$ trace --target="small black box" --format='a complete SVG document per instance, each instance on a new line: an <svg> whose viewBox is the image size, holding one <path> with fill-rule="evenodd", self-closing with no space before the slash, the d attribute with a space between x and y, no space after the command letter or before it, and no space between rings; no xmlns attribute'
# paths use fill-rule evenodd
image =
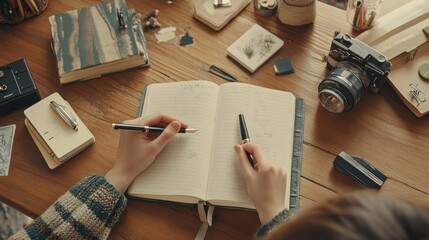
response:
<svg viewBox="0 0 429 240"><path fill-rule="evenodd" d="M349 156L346 152L342 152L338 155L337 155L333 163L334 167L352 177L356 181L361 184L367 187L372 188L379 189L383 184L387 178L381 171L374 167L362 158L354 157Z"/></svg>
<svg viewBox="0 0 429 240"><path fill-rule="evenodd" d="M26 63L24 59L20 59L20 60L10 63L4 66L0 67L0 114L6 114L13 111L26 106L31 105L39 101L41 98L37 88Z"/></svg>

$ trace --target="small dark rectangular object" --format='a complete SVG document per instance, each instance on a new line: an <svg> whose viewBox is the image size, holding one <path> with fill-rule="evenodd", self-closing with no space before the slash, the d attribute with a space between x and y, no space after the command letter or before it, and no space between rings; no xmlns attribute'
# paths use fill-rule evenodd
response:
<svg viewBox="0 0 429 240"><path fill-rule="evenodd" d="M294 73L294 69L290 60L288 57L285 57L285 58L275 61L274 66L273 64L274 70L276 75L285 74L287 74Z"/></svg>
<svg viewBox="0 0 429 240"><path fill-rule="evenodd" d="M350 157L346 152L341 152L335 159L333 163L334 167L352 177L356 181L365 186L371 188L379 189L383 184L387 178L381 171L371 165L363 159L356 157Z"/></svg>
<svg viewBox="0 0 429 240"><path fill-rule="evenodd" d="M39 101L41 98L32 76L24 59L19 60L0 67L0 115L6 114L23 107L31 105Z"/></svg>

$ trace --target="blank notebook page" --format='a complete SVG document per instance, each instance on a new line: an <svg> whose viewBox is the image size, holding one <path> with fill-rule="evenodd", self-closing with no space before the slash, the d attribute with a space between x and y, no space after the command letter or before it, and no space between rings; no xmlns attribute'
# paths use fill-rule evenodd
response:
<svg viewBox="0 0 429 240"><path fill-rule="evenodd" d="M207 180L211 147L210 141L212 139L218 88L216 84L205 81L205 82L186 81L166 84L153 84L148 86L143 107L143 116L155 112L160 112L177 117L179 119L189 124L190 128L198 129L198 133L188 134L177 134L171 142L161 152L156 158L153 164L140 175L135 180L129 191L129 192L142 192L155 195L161 194L174 195L195 195L203 200L206 194Z"/></svg>

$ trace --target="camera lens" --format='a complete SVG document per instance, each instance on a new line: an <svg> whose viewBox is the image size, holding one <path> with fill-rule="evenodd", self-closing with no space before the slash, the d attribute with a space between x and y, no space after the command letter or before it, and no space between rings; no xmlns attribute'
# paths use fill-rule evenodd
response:
<svg viewBox="0 0 429 240"><path fill-rule="evenodd" d="M319 98L321 102L321 103L325 108L331 112L339 113L344 111L345 107L344 96L340 95L342 94L329 89L324 89L319 92Z"/></svg>
<svg viewBox="0 0 429 240"><path fill-rule="evenodd" d="M360 69L351 63L341 62L319 85L318 90L319 94L318 95L321 103L329 112L339 113L351 110L359 101L365 87L369 86L369 80Z"/></svg>

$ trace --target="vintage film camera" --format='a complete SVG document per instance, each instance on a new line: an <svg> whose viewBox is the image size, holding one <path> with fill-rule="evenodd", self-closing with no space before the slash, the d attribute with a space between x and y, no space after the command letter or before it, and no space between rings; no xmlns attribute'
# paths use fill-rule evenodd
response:
<svg viewBox="0 0 429 240"><path fill-rule="evenodd" d="M337 30L334 35L330 50L327 59L327 67L332 70L326 78L319 84L318 91L319 100L324 107L330 112L339 113L351 110L359 101L361 96L365 89L369 87L372 92L378 92L380 86L385 80L391 69L391 64L383 55L367 45L358 40L352 38L351 36L342 34Z"/></svg>
<svg viewBox="0 0 429 240"><path fill-rule="evenodd" d="M17 61L10 63L4 66L0 67L0 114L6 114L13 111L18 109L38 102L41 98L37 88L33 80L30 72L26 63L24 59L22 59Z"/></svg>

